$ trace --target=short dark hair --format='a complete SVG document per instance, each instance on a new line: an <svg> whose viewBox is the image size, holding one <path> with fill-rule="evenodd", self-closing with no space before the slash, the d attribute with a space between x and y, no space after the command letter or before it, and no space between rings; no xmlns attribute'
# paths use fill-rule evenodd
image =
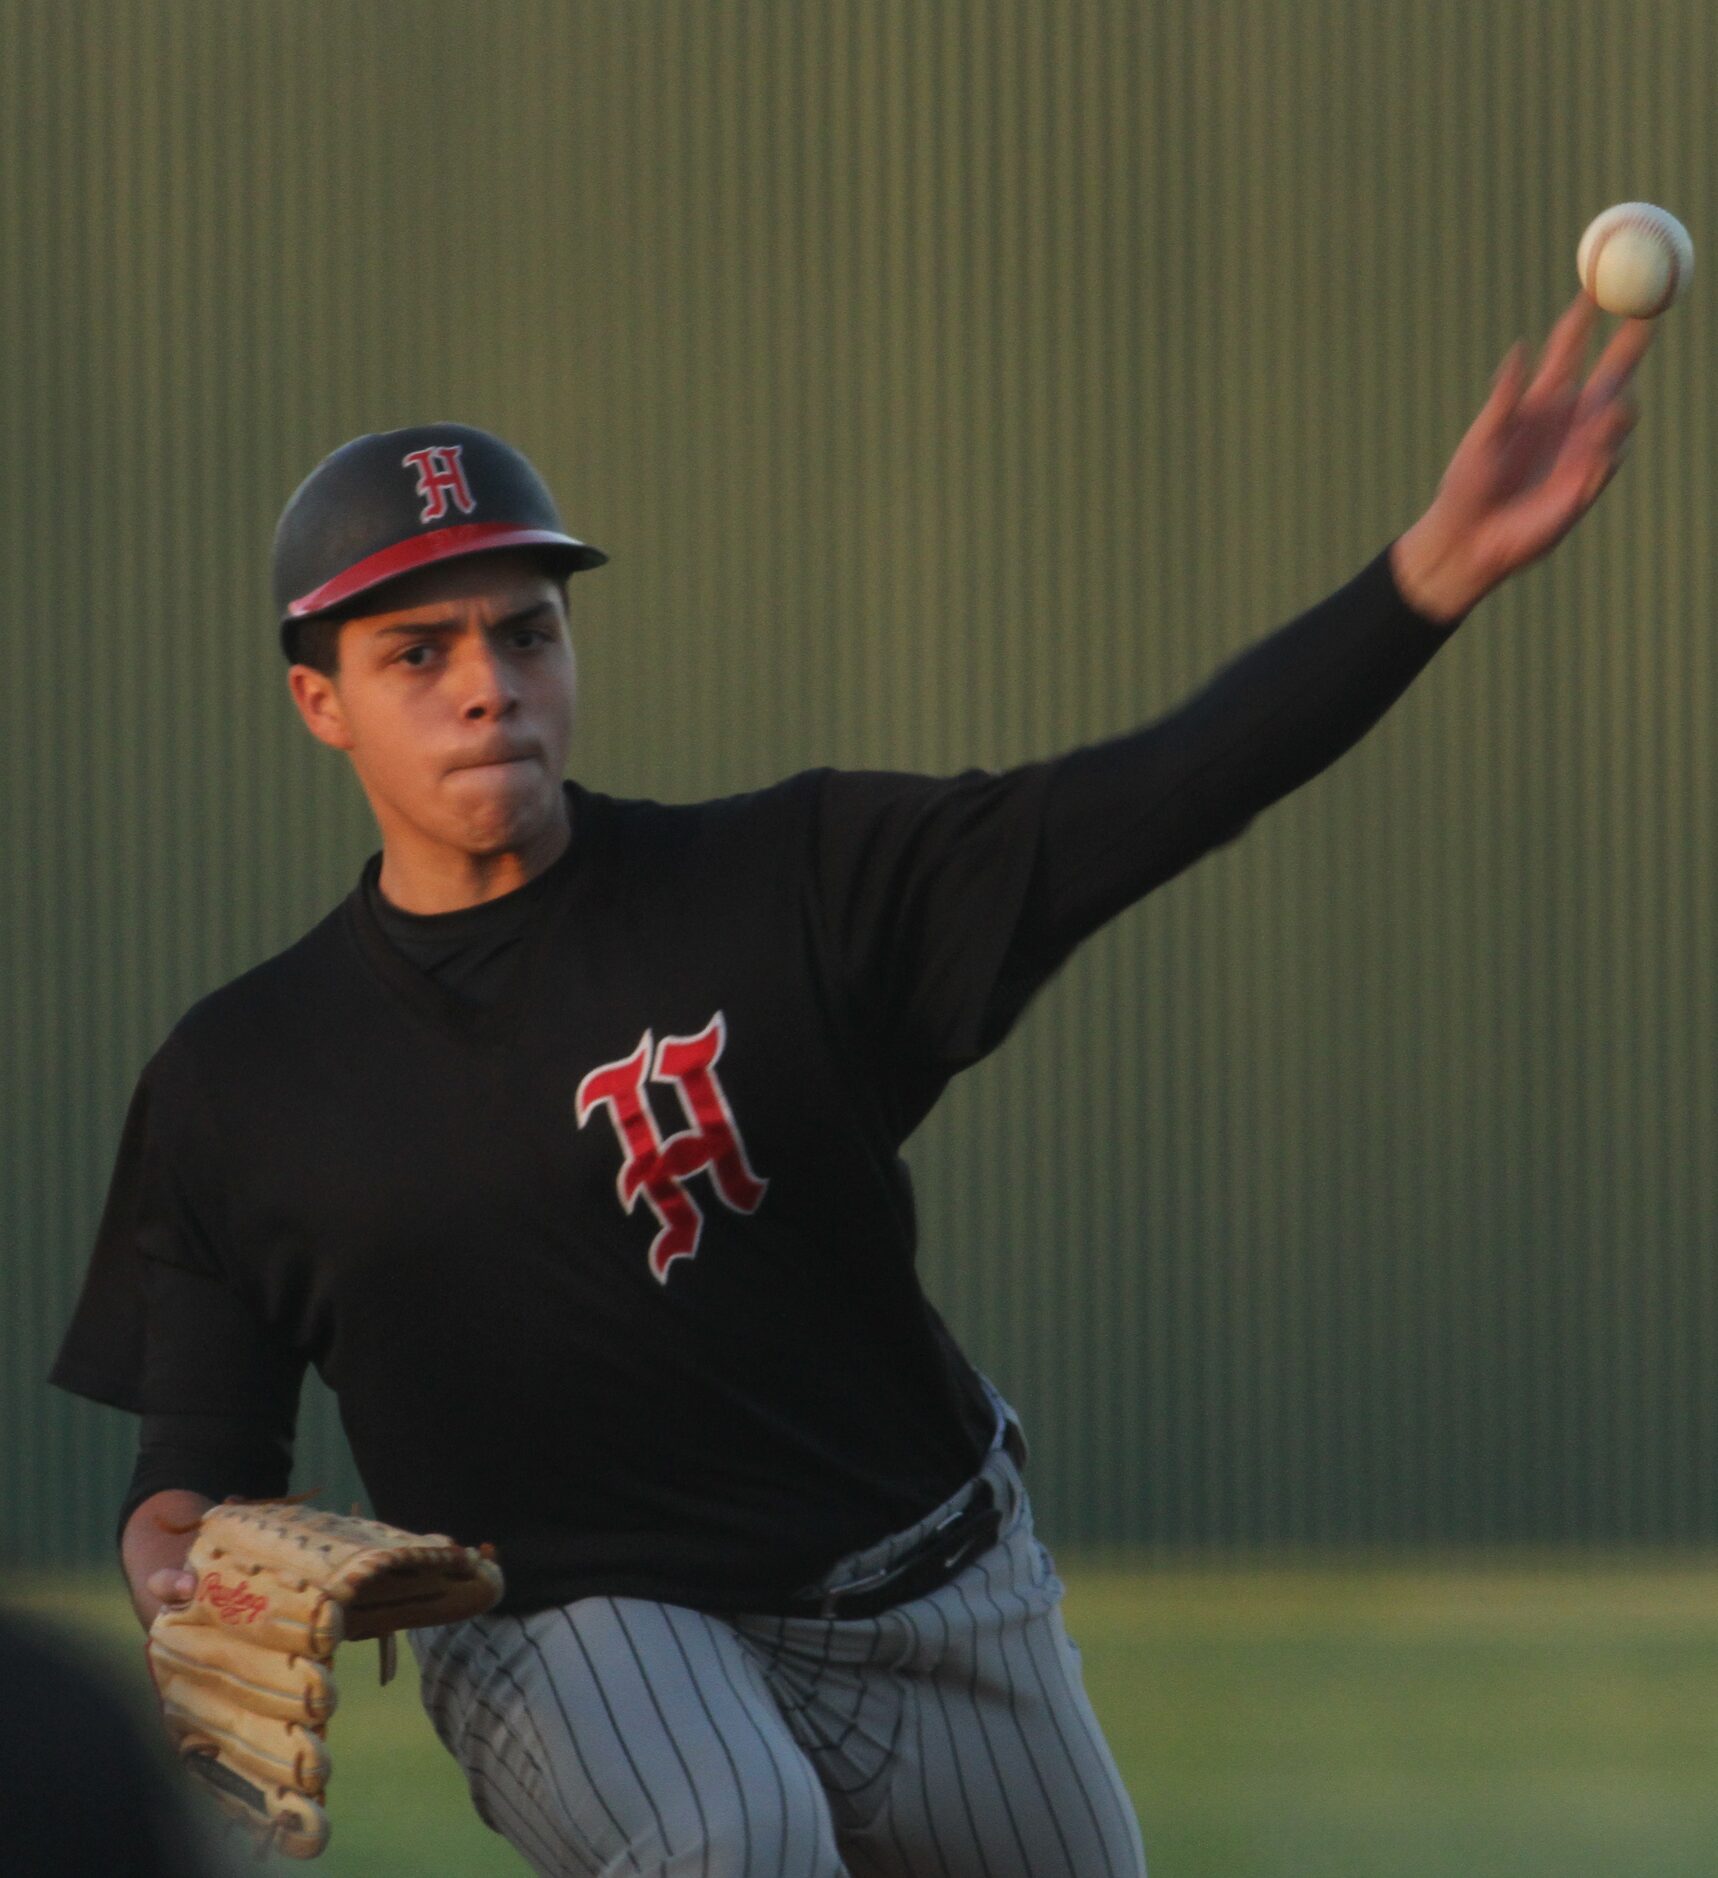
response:
<svg viewBox="0 0 1718 1878"><path fill-rule="evenodd" d="M330 679L338 672L338 646L340 630L350 613L336 612L290 623L282 639L289 664L305 664Z"/></svg>

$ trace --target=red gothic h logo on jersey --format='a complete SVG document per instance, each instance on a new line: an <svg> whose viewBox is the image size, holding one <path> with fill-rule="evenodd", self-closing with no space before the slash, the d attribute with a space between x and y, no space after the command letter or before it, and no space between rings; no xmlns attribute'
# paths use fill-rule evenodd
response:
<svg viewBox="0 0 1718 1878"><path fill-rule="evenodd" d="M648 1028L630 1057L595 1068L582 1079L575 1099L580 1128L599 1107L607 1109L626 1156L617 1181L618 1196L629 1215L642 1193L661 1226L648 1252L650 1269L659 1282L666 1282L673 1261L697 1254L704 1215L684 1184L692 1175L707 1171L721 1200L733 1211L750 1214L759 1207L769 1183L753 1173L734 1117L714 1069L727 1039L725 1016L720 1011L702 1031L693 1037L666 1037L656 1044ZM690 1127L664 1139L644 1093L644 1078L673 1085Z"/></svg>
<svg viewBox="0 0 1718 1878"><path fill-rule="evenodd" d="M450 504L466 515L473 513L476 505L469 489L461 459L463 445L428 446L408 453L402 459L403 466L415 468L418 474L416 492L424 500L419 520L426 525L441 520L449 513Z"/></svg>

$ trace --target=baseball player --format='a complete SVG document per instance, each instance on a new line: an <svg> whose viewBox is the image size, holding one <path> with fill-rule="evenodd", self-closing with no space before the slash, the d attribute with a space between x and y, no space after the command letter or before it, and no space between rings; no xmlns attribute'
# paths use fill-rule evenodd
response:
<svg viewBox="0 0 1718 1878"><path fill-rule="evenodd" d="M86 1281L52 1380L142 1416L139 1462L119 1520L123 1564L140 1619L186 1594L184 1524L224 1496L284 1493L305 1365L327 1381L379 1519L496 1545L508 1588L490 1613L413 1633L425 1706L484 1819L539 1873L805 1878L1134 1878L1145 1869L1136 1819L1089 1705L1021 1478L1027 1448L1014 1412L957 1347L917 1281L912 1190L899 1152L954 1074L988 1054L1079 941L1337 758L1387 710L1482 595L1560 540L1616 471L1634 415L1625 390L1652 328L1626 322L1583 377L1594 309L1582 298L1558 321L1535 368L1513 347L1424 515L1331 596L1252 647L1182 706L1137 731L998 774L804 773L746 795L687 805L616 799L563 778L576 701L566 579L606 557L565 532L548 491L520 454L484 431L443 423L357 438L318 465L284 510L273 563L291 695L311 735L348 756L382 836L347 897L296 943L193 1005L149 1060L134 1092Z"/></svg>

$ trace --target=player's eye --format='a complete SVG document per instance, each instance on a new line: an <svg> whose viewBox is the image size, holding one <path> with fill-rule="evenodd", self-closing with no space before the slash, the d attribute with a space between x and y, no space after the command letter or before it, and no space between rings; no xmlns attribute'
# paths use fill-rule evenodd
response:
<svg viewBox="0 0 1718 1878"><path fill-rule="evenodd" d="M515 628L511 636L516 643L523 642L521 647L546 642L550 636L544 629L531 627Z"/></svg>
<svg viewBox="0 0 1718 1878"><path fill-rule="evenodd" d="M435 648L430 641L412 642L398 654L399 662L406 664L413 669L422 669L427 661L414 658L417 653L431 654Z"/></svg>

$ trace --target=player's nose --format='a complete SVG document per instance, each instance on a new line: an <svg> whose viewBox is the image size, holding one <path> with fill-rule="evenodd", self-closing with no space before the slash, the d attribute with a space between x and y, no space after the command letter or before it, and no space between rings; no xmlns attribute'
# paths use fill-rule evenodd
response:
<svg viewBox="0 0 1718 1878"><path fill-rule="evenodd" d="M477 721L504 715L518 705L518 690L506 661L499 657L483 635L478 634L462 647L455 662L460 684L460 711L468 719Z"/></svg>

